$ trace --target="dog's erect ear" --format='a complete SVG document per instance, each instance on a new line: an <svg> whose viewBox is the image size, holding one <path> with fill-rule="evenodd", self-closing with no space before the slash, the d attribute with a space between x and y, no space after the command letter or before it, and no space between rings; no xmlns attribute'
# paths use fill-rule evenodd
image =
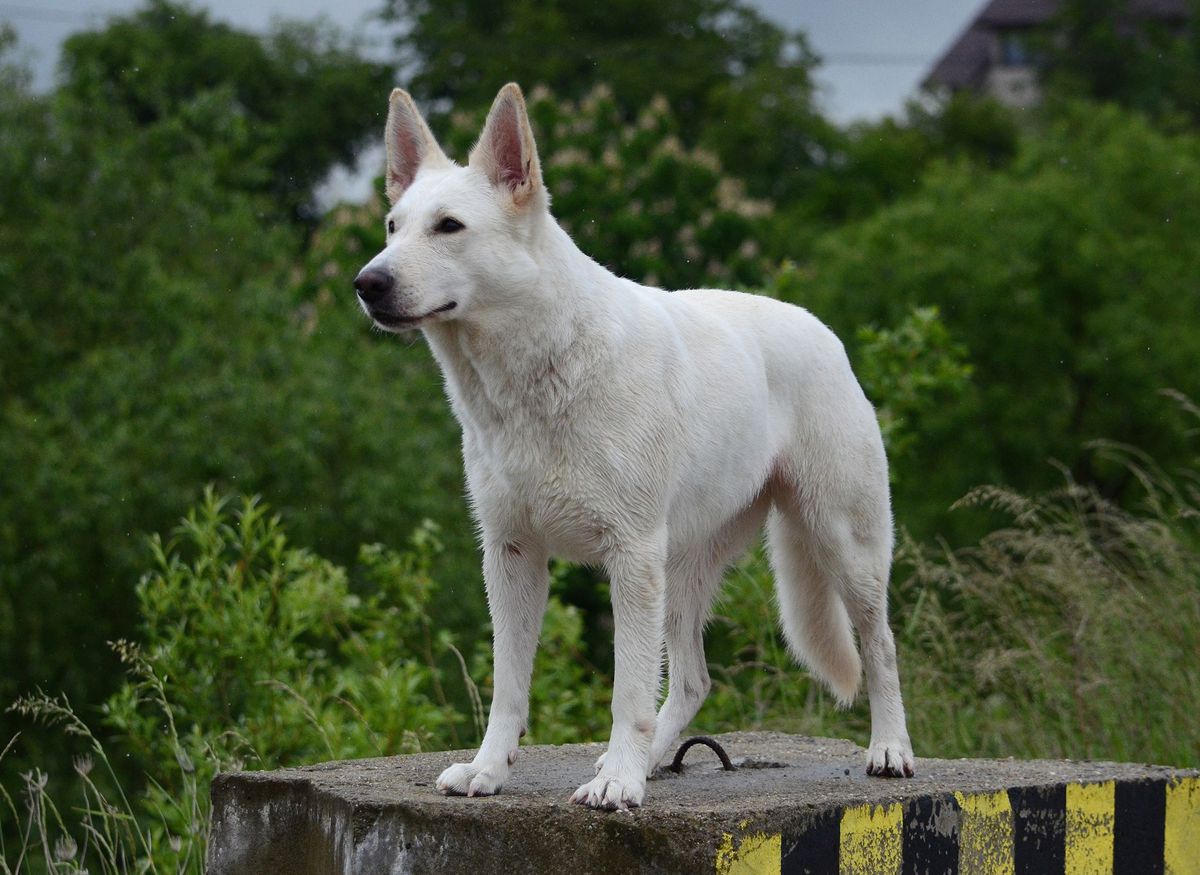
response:
<svg viewBox="0 0 1200 875"><path fill-rule="evenodd" d="M386 193L390 203L395 204L412 183L420 166L427 161L449 163L409 94L398 87L391 92L385 137L386 153Z"/></svg>
<svg viewBox="0 0 1200 875"><path fill-rule="evenodd" d="M533 135L521 89L514 83L509 83L502 88L494 101L479 141L470 154L470 164L482 170L495 185L508 190L517 206L524 207L542 188L541 172Z"/></svg>

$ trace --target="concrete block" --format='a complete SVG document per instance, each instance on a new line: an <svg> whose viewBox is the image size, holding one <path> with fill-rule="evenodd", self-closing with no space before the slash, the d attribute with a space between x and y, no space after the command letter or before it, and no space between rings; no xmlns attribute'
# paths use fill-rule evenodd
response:
<svg viewBox="0 0 1200 875"><path fill-rule="evenodd" d="M320 764L301 768L219 775L212 784L213 821L208 860L209 875L326 875L424 873L713 873L719 875L970 873L1116 873L1200 875L1200 772L1162 767L1094 762L918 759L918 776L910 780L869 778L863 773L863 750L847 741L764 733L733 733L717 737L739 769L724 772L713 752L699 746L687 752L683 773L661 772L649 783L645 807L630 812L598 813L567 803L571 791L590 777L602 744L524 747L509 783L498 797L470 799L441 796L433 785L443 767L472 755L463 751Z"/></svg>

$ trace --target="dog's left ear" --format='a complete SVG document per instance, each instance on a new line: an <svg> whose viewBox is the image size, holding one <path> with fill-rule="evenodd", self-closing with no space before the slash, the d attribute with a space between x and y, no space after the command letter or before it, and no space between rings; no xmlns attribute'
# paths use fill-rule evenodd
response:
<svg viewBox="0 0 1200 875"><path fill-rule="evenodd" d="M515 83L509 83L502 88L494 101L478 143L470 154L469 164L483 171L493 184L510 192L516 207L523 208L543 189L539 160L522 92Z"/></svg>

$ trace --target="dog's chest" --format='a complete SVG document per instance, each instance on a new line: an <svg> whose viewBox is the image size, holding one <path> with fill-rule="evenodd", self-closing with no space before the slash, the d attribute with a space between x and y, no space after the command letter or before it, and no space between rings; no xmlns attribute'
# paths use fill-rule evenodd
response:
<svg viewBox="0 0 1200 875"><path fill-rule="evenodd" d="M578 333L572 343L553 356L537 350L507 350L503 358L487 360L464 344L439 349L451 405L463 428L464 461L474 505L484 527L515 528L542 536L558 555L585 560L594 558L607 537L645 503L639 494L637 459L648 454L631 452L631 442L638 443L638 429L615 422L611 380L606 380L606 357L597 338Z"/></svg>
<svg viewBox="0 0 1200 875"><path fill-rule="evenodd" d="M629 467L621 464L620 454L601 435L579 430L578 423L566 421L521 420L514 418L481 432L464 426L464 454L470 490L481 522L537 534L557 555L586 562L602 554L614 531L622 529L641 504Z"/></svg>
<svg viewBox="0 0 1200 875"><path fill-rule="evenodd" d="M527 418L514 415L506 420L489 422L485 427L464 428L464 458L468 467L488 474L499 488L525 501L537 503L552 503L571 496L582 496L592 491L588 486L600 479L613 480L612 467L603 463L606 453L603 434L592 434L577 422L564 419Z"/></svg>

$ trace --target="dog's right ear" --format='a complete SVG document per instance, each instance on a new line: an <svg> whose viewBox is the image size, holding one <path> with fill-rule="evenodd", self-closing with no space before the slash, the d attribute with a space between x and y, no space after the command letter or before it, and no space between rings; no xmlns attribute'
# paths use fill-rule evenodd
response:
<svg viewBox="0 0 1200 875"><path fill-rule="evenodd" d="M420 166L428 161L450 164L409 94L402 89L396 87L391 94L385 135L386 157L386 193L390 203L395 204L412 183Z"/></svg>

